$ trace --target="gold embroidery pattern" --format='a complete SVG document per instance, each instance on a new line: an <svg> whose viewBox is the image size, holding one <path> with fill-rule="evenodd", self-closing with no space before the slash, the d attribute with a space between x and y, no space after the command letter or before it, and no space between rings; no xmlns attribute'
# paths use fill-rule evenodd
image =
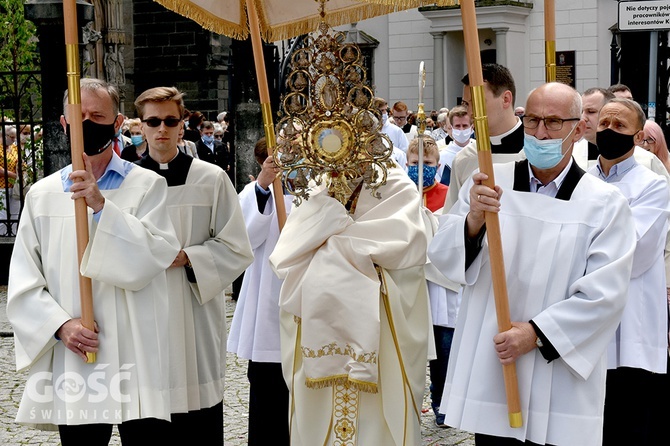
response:
<svg viewBox="0 0 670 446"><path fill-rule="evenodd" d="M377 364L377 352L372 352L357 354L349 343L344 347L338 346L335 341L316 350L303 346L301 346L302 353L305 358L320 358L326 356L334 356L336 355L347 356L360 363Z"/></svg>
<svg viewBox="0 0 670 446"><path fill-rule="evenodd" d="M352 446L356 445L356 440L358 412L359 391L345 383L344 385L338 385L334 387L334 405L333 410L335 439L332 446Z"/></svg>

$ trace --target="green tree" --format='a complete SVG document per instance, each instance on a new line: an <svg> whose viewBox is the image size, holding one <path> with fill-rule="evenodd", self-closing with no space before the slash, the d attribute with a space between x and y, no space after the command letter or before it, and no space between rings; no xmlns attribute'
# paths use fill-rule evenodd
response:
<svg viewBox="0 0 670 446"><path fill-rule="evenodd" d="M36 28L34 24L24 18L24 8L22 0L0 0L0 71L29 71L39 69L39 60L37 48Z"/></svg>
<svg viewBox="0 0 670 446"><path fill-rule="evenodd" d="M37 47L36 26L24 18L24 6L22 0L0 0L0 73L0 109L2 115L14 120L20 120L37 114L41 103L39 83L34 75L19 72L39 71L39 53Z"/></svg>
<svg viewBox="0 0 670 446"><path fill-rule="evenodd" d="M27 72L34 72L39 70L39 53L37 47L36 26L24 18L24 5L22 0L0 0L0 120L8 119L7 123L0 123L9 125L18 123L33 122L36 116L40 114L41 96L39 81L39 77ZM42 166L42 149L33 136L29 142L21 145L21 155L22 175L19 175L24 187L16 187L15 193L19 194L29 185L41 176ZM1 146L4 141L0 141L0 149L4 158L7 148ZM1 208L6 203L0 203ZM16 129L20 132L20 126Z"/></svg>

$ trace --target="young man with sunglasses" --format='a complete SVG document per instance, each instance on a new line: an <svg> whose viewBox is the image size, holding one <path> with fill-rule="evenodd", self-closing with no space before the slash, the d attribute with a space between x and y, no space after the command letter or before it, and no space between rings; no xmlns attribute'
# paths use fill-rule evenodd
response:
<svg viewBox="0 0 670 446"><path fill-rule="evenodd" d="M178 150L177 142L183 121L179 118L184 114L183 94L174 87L156 87L142 93L135 102L150 151L138 164L166 178L168 185L167 207L178 237L181 249L167 271L169 306L170 397L172 408L171 444L190 444L195 431L203 440L198 444L223 445L223 399L226 358L226 333L225 290L254 260L237 194L227 175L218 167L187 155Z"/></svg>
<svg viewBox="0 0 670 446"><path fill-rule="evenodd" d="M165 435L170 419L168 392L168 334L166 269L180 250L166 208L167 184L160 176L120 159L112 149L112 141L122 122L122 115L118 113L119 97L115 87L96 79L81 79L81 116L68 116L67 108L60 121L68 134L71 121L82 119L85 169L73 171L70 165L34 184L27 193L11 260L8 291L7 315L14 328L17 370L31 368L17 416L17 422L48 429L58 428L63 445L107 445L115 423L124 444L141 444L148 432L159 444L168 444L170 438ZM89 239L81 264L78 260L73 199L84 198L87 207ZM84 327L81 318L79 272L91 279L95 327ZM86 364L86 353L97 353L96 364Z"/></svg>

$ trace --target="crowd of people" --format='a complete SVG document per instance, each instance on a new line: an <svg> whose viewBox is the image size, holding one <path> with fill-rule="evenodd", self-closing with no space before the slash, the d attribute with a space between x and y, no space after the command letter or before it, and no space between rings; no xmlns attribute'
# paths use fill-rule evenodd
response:
<svg viewBox="0 0 670 446"><path fill-rule="evenodd" d="M8 117L3 117L0 123L3 137L0 141L0 236L10 236L16 234L21 204L21 197L33 183L42 177L42 130L40 126L32 126L28 124L15 125L13 120Z"/></svg>
<svg viewBox="0 0 670 446"><path fill-rule="evenodd" d="M428 367L431 404L436 426L473 432L476 445L567 445L664 444L665 436L670 298L669 181L670 156L662 128L648 119L625 85L589 89L581 93L563 83L546 83L530 91L521 106L510 70L498 64L482 66L494 183L479 169L469 76L464 75L462 102L431 112L423 133L407 104L375 97L370 104L380 120L378 128L392 143L393 163L377 196L363 192L361 177L348 181L353 193L345 205L329 195L327 185L315 185L309 199L294 207L290 193L273 189L273 180L282 173L260 138L253 151L261 172L237 195L229 177L234 166L227 129L230 116L222 112L214 123L184 109L183 94L174 87L154 87L136 97L137 120L123 118L116 88L100 80L81 80L85 170L68 166L32 186L26 197L10 266L7 315L14 328L17 370L30 370L16 422L59 430L63 445L108 444L113 425L117 425L123 444L142 444L148 430L159 444L188 444L196 430L205 444L223 444L223 397L226 351L249 362L249 445L421 445L420 415ZM523 424L511 427L502 367L515 364ZM86 202L91 239L81 260L76 252L72 198ZM493 289L501 274L507 286L512 328L500 332ZM78 274L92 278L95 326L82 323ZM487 213L498 214L503 265L492 265ZM229 335L226 330L225 289L237 279L242 281ZM280 229L276 201L284 201L288 219ZM87 353L97 353L97 364L86 363ZM60 118L66 132L72 116Z"/></svg>

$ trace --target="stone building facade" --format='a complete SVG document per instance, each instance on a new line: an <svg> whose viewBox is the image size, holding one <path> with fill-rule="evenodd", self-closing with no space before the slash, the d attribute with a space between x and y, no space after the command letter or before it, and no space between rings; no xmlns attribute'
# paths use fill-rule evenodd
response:
<svg viewBox="0 0 670 446"><path fill-rule="evenodd" d="M151 0L94 0L95 20L88 26L90 35L100 34L91 44L84 35L82 76L98 76L118 86L122 97L122 112L130 117L135 117L134 98L148 88L165 85L174 86L186 93L185 100L187 109L202 111L208 119L215 119L217 114L228 109L230 52L231 39L206 30L194 22L168 10Z"/></svg>

